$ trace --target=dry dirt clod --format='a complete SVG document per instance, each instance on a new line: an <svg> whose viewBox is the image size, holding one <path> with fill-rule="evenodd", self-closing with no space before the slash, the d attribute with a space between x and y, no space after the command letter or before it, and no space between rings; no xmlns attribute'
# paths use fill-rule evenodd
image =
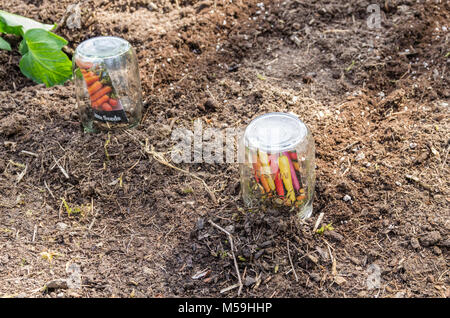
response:
<svg viewBox="0 0 450 318"><path fill-rule="evenodd" d="M412 237L414 238L411 238L410 242L412 247L417 250L418 249L421 247L419 241L416 237Z"/></svg>
<svg viewBox="0 0 450 318"><path fill-rule="evenodd" d="M442 252L440 248L436 246L433 247L433 252L434 254L439 256L440 254L441 256Z"/></svg>
<svg viewBox="0 0 450 318"><path fill-rule="evenodd" d="M213 100L212 99L208 99L208 101L207 99L203 106L205 110L210 111L215 111L218 107L217 103Z"/></svg>
<svg viewBox="0 0 450 318"><path fill-rule="evenodd" d="M421 237L420 240L421 245L426 246L424 247L432 246L439 242L442 239L440 234L439 231L432 231Z"/></svg>
<svg viewBox="0 0 450 318"><path fill-rule="evenodd" d="M336 242L340 242L345 238L342 235L334 231L325 231L324 234L327 237L335 241Z"/></svg>
<svg viewBox="0 0 450 318"><path fill-rule="evenodd" d="M68 289L67 279L55 279L51 281L50 281L45 284L48 289Z"/></svg>
<svg viewBox="0 0 450 318"><path fill-rule="evenodd" d="M11 115L4 118L0 120L0 134L3 134L7 136L7 137L15 135L19 133L24 129L23 124L27 119L28 118L24 115L15 113Z"/></svg>
<svg viewBox="0 0 450 318"><path fill-rule="evenodd" d="M60 222L56 224L56 226L58 230L63 231L67 229L68 225L62 222Z"/></svg>
<svg viewBox="0 0 450 318"><path fill-rule="evenodd" d="M322 279L321 278L319 274L312 272L314 273L310 273L310 276L313 281L318 282Z"/></svg>

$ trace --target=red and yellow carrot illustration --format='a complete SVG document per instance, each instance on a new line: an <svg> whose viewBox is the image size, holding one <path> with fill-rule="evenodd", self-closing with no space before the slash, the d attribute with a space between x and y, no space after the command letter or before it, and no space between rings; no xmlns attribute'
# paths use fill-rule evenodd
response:
<svg viewBox="0 0 450 318"><path fill-rule="evenodd" d="M262 186L264 187L265 192L269 193L269 197L270 195L271 190L270 188L267 180L265 176L263 175L261 175L261 178L260 178Z"/></svg>
<svg viewBox="0 0 450 318"><path fill-rule="evenodd" d="M249 157L251 164L252 162L253 167L253 171L256 182L259 183L260 181L260 169L258 165L257 159L257 155L253 153L251 155L249 152Z"/></svg>
<svg viewBox="0 0 450 318"><path fill-rule="evenodd" d="M288 157L284 155L283 155L278 158L279 167L281 176L282 179L287 192L287 196L291 202L294 202L296 198L295 199L295 194L294 189L292 184L291 171Z"/></svg>
<svg viewBox="0 0 450 318"><path fill-rule="evenodd" d="M266 153L262 151L258 150L258 155L261 163L262 173L266 179L271 190L274 191L275 191L275 184L271 176L271 169L269 165L269 161L267 153Z"/></svg>
<svg viewBox="0 0 450 318"><path fill-rule="evenodd" d="M291 159L290 160L289 153L287 152L283 152L283 155L288 159L291 175L293 186L296 191L297 191L300 189L300 185L298 179L296 175L295 169Z"/></svg>
<svg viewBox="0 0 450 318"><path fill-rule="evenodd" d="M296 160L298 160L297 155L297 153L292 151L289 151L288 154L289 154L289 158L292 160L298 161Z"/></svg>
<svg viewBox="0 0 450 318"><path fill-rule="evenodd" d="M257 163L257 167L259 172L258 175L260 179L261 183L264 188L266 192L270 194L272 188L271 187L269 184L270 180L269 182L270 175L263 174L262 171L263 171L262 164L260 160L259 156L256 157ZM274 182L271 179L272 183ZM273 183L274 188L275 190L275 187Z"/></svg>
<svg viewBox="0 0 450 318"><path fill-rule="evenodd" d="M278 155L274 154L268 156L269 158L269 162L271 169L272 174L275 176L274 179L275 184L277 193L280 197L284 196L284 189L282 181L280 175L278 165Z"/></svg>

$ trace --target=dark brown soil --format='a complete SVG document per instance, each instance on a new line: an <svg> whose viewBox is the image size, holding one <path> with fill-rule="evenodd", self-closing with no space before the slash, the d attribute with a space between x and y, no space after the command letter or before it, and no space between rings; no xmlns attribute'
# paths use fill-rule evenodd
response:
<svg viewBox="0 0 450 318"><path fill-rule="evenodd" d="M82 6L82 29L69 30L65 23L68 1L0 0L0 8L48 23L63 21L56 32L69 40L69 55L82 40L102 34L124 37L134 45L139 61L145 107L144 117L138 129L91 135L81 133L72 83L50 88L36 85L19 73L20 54L0 51L0 297L237 297L238 288L220 292L238 282L227 235L209 223L213 222L231 232L244 286L241 297L450 297L449 246L449 97L448 68L450 6L445 1L421 3L414 1L385 1L381 9L381 29L370 29L367 24L369 1L264 1L169 1L116 1L88 0ZM193 130L193 121L201 118L204 127L244 127L257 115L271 111L293 112L310 126L316 141L317 183L313 217L302 223L285 213L276 211L245 212L239 193L239 173L237 164L176 164L191 173L183 173L159 162L157 152L170 160L171 131L178 126ZM67 278L74 263L81 268L81 288L44 288L50 281ZM320 226L332 223L333 230L318 234L312 230L320 213L325 213ZM380 269L380 284L370 289L374 268ZM192 173L204 180L217 199L216 203ZM75 211L69 216L63 200ZM19 40L9 38L16 48ZM58 164L69 174L67 179Z"/></svg>

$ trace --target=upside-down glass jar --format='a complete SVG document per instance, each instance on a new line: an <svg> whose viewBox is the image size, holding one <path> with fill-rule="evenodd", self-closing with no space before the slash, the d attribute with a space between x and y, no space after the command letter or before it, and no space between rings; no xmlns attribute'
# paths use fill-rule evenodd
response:
<svg viewBox="0 0 450 318"><path fill-rule="evenodd" d="M250 209L263 207L268 208L279 208L288 209L296 213L299 218L303 219L311 216L315 182L315 147L314 140L308 127L296 116L286 113L268 113L254 119L247 127L244 134L242 148L245 153L240 167L241 179L241 188L244 204Z"/></svg>
<svg viewBox="0 0 450 318"><path fill-rule="evenodd" d="M131 128L138 124L142 115L142 99L138 65L134 51L130 43L123 39L116 37L106 36L91 38L81 43L77 48L73 57L73 69L77 102L82 125L86 132L95 132L103 130L110 130L116 128Z"/></svg>

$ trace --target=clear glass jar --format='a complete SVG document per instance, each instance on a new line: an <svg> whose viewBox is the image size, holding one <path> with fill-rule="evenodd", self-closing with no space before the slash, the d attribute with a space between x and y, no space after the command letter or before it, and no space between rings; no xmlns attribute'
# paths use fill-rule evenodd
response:
<svg viewBox="0 0 450 318"><path fill-rule="evenodd" d="M245 130L242 149L245 153L240 168L242 194L245 205L249 208L258 208L262 207L273 208L286 208L296 212L299 218L307 218L311 216L315 182L315 147L314 140L308 127L294 115L283 113L268 113L254 119Z"/></svg>
<svg viewBox="0 0 450 318"><path fill-rule="evenodd" d="M133 48L126 40L116 37L94 37L81 43L77 48L73 57L73 70L77 102L82 125L87 133L118 128L128 128L136 126L140 122L142 114L142 97L138 66Z"/></svg>

